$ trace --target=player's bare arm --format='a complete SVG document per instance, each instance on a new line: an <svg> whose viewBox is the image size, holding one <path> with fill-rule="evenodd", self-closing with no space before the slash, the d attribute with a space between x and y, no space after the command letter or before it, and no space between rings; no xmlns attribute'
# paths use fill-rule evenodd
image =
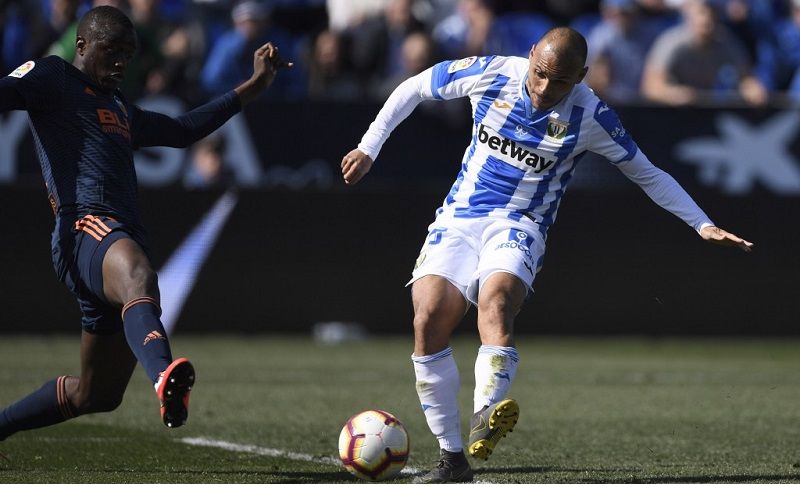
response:
<svg viewBox="0 0 800 484"><path fill-rule="evenodd" d="M279 54L279 48L268 42L259 48L254 53L254 71L252 77L235 88L243 106L255 100L273 81L278 70L282 68L289 68L293 67L293 63L284 61Z"/></svg>
<svg viewBox="0 0 800 484"><path fill-rule="evenodd" d="M354 149L344 156L341 163L341 168L345 183L349 185L357 184L370 170L373 163L372 158L358 149Z"/></svg>
<svg viewBox="0 0 800 484"><path fill-rule="evenodd" d="M755 244L715 226L708 226L703 228L700 232L701 237L705 240L719 245L737 247L746 252L750 252Z"/></svg>

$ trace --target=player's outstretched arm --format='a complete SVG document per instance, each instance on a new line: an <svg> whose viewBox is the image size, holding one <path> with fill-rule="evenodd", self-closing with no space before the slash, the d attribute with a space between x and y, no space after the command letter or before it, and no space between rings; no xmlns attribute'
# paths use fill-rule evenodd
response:
<svg viewBox="0 0 800 484"><path fill-rule="evenodd" d="M714 226L705 226L700 232L701 237L705 240L720 245L737 247L746 252L750 252L754 245L753 243L741 238L718 227Z"/></svg>
<svg viewBox="0 0 800 484"><path fill-rule="evenodd" d="M346 184L351 185L355 184L369 172L373 163L372 158L358 149L354 149L344 156L341 165L342 173Z"/></svg>
<svg viewBox="0 0 800 484"><path fill-rule="evenodd" d="M254 71L252 77L234 89L238 95L243 106L258 98L263 91L271 84L279 68L291 68L294 63L284 61L279 54L279 48L268 42L259 48L254 53Z"/></svg>

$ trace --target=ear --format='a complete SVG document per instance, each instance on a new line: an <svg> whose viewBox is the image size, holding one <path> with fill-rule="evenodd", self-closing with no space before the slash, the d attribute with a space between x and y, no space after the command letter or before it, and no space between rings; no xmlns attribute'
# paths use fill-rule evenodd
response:
<svg viewBox="0 0 800 484"><path fill-rule="evenodd" d="M76 41L76 53L79 55L83 56L86 46L87 43L85 39L81 36L77 36Z"/></svg>
<svg viewBox="0 0 800 484"><path fill-rule="evenodd" d="M577 80L576 84L582 82L586 75L588 71L588 66L584 66L586 67L583 67L578 76L578 80Z"/></svg>
<svg viewBox="0 0 800 484"><path fill-rule="evenodd" d="M529 60L532 60L534 53L534 49L535 51L536 44L533 44L530 50L529 56Z"/></svg>

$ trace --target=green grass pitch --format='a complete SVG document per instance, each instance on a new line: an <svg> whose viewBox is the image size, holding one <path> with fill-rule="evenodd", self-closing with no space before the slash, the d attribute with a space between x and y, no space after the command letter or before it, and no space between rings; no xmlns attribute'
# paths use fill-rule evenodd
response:
<svg viewBox="0 0 800 484"><path fill-rule="evenodd" d="M497 483L547 483L800 482L800 353L797 340L590 338L528 338L519 340L521 363L510 395L520 401L521 415L516 430L501 442L489 462L473 462L477 481ZM0 443L0 452L10 460L0 460L0 483L242 483L355 482L335 461L338 433L347 418L358 411L376 407L394 413L407 427L411 440L410 470L427 470L436 455L436 442L428 431L414 391L411 337L381 338L330 346L318 345L309 338L260 336L177 336L173 337L174 354L191 356L198 374L187 426L170 431L160 423L156 398L141 369L137 369L122 406L114 413L81 417L59 426L18 434ZM78 336L57 338L3 337L0 341L0 407L5 406L56 375L78 372ZM474 357L479 341L464 336L453 343L462 378L461 407L465 427L471 408ZM234 450L186 444L192 442L225 442ZM404 472L398 482L409 482L413 474Z"/></svg>

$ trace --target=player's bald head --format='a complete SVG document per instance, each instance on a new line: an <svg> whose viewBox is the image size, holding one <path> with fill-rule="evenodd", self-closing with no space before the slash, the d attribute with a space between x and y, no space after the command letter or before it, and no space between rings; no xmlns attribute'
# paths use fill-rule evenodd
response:
<svg viewBox="0 0 800 484"><path fill-rule="evenodd" d="M546 53L556 55L561 61L578 68L583 68L586 62L588 48L586 40L583 35L575 30L568 27L557 27L546 32L538 42L534 45L534 49L540 56Z"/></svg>
<svg viewBox="0 0 800 484"><path fill-rule="evenodd" d="M78 25L77 36L89 40L97 40L134 33L134 27L130 19L120 10L111 6L99 6L88 11L81 19Z"/></svg>

